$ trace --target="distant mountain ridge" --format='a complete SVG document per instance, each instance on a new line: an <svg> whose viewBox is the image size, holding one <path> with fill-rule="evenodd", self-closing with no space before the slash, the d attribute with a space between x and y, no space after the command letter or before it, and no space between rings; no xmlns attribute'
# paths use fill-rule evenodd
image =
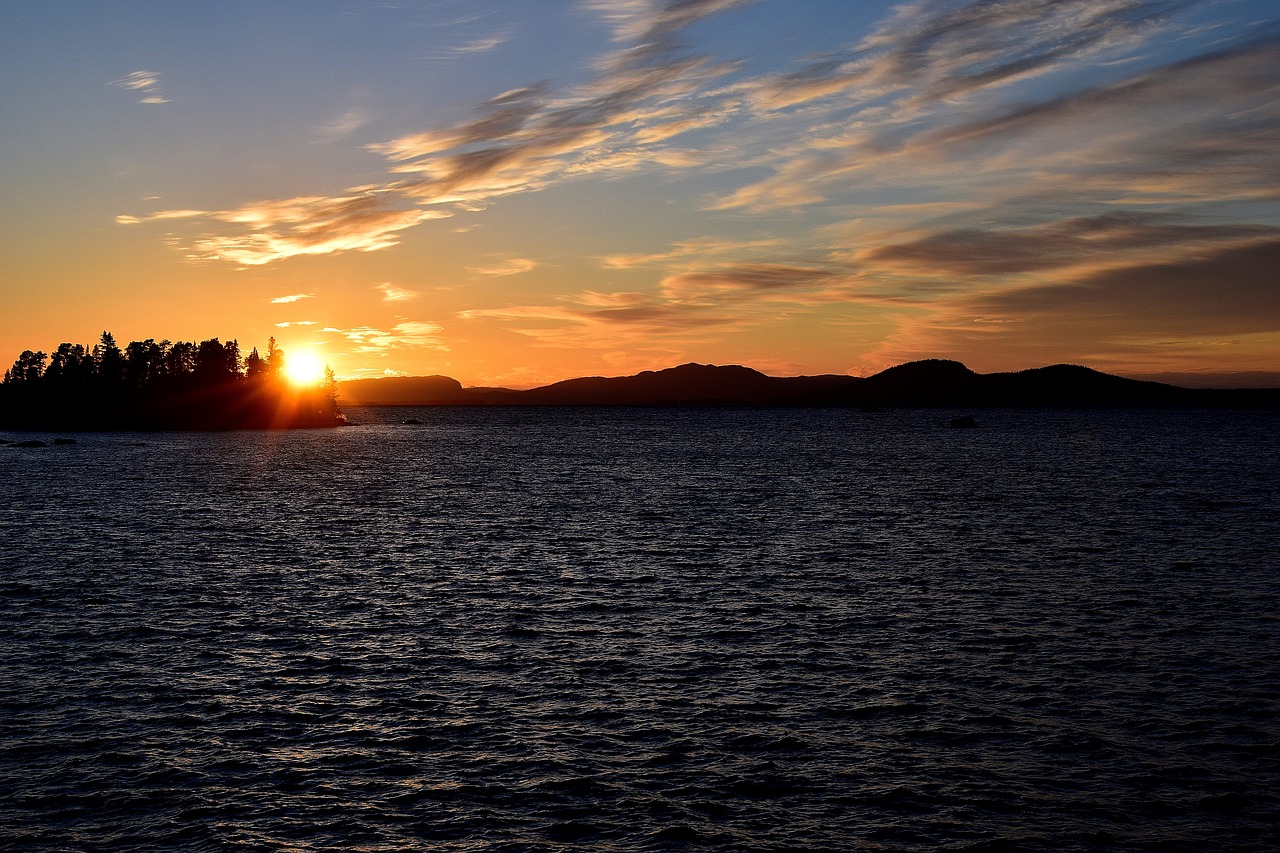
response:
<svg viewBox="0 0 1280 853"><path fill-rule="evenodd" d="M621 377L582 377L521 391L498 388L465 388L458 381L445 376L397 377L345 381L339 384L339 400L346 405L476 405L681 406L700 405L877 407L986 406L1087 406L1280 405L1280 389L1190 389L1162 383L1124 378L1076 365L1061 364L1013 372L978 374L957 361L930 359L898 365L866 378L832 374L794 377L772 377L740 365L717 366L692 363Z"/></svg>

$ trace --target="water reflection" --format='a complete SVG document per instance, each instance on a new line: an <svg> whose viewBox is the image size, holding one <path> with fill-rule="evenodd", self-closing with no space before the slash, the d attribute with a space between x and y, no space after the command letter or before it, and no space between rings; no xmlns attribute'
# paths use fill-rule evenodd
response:
<svg viewBox="0 0 1280 853"><path fill-rule="evenodd" d="M57 453L0 455L12 497L1 509L0 698L11 721L0 754L0 783L15 793L0 810L22 847L321 848L670 849L924 849L991 842L1031 849L1261 849L1275 826L1278 585L1266 546L1277 537L1277 462L1266 452L1275 424L1259 414L987 413L979 430L956 431L929 413L424 410L418 426L389 423L323 433L91 436Z"/></svg>

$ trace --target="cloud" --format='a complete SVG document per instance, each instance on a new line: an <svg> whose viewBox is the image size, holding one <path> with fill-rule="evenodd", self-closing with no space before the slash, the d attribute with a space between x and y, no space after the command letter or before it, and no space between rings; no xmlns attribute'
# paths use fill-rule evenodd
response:
<svg viewBox="0 0 1280 853"><path fill-rule="evenodd" d="M204 234L195 236L187 252L191 260L222 260L250 266L265 264L300 255L319 255L345 251L373 251L398 245L398 232L429 220L450 217L451 212L410 207L398 201L393 193L363 192L358 194L334 197L312 196L255 202L237 209L216 211L190 210L163 211L143 216L123 215L115 217L118 224L131 225L160 220L201 219L240 227L240 233Z"/></svg>
<svg viewBox="0 0 1280 853"><path fill-rule="evenodd" d="M1171 216L1149 213L1122 212L1090 217L1080 217L1022 228L961 229L934 233L909 242L885 245L858 253L854 258L862 266L899 273L945 276L991 276L1076 267L1104 265L1133 266L1136 258L1167 259L1171 255L1202 253L1206 246L1219 247L1234 243L1251 242L1280 233L1280 227L1246 224L1212 225L1186 224Z"/></svg>
<svg viewBox="0 0 1280 853"><path fill-rule="evenodd" d="M649 267L661 267L677 262L698 264L726 255L744 256L774 250L783 243L780 238L743 239L704 237L675 242L667 251L638 254L623 254L604 256L599 259L602 266L607 269L625 270Z"/></svg>
<svg viewBox="0 0 1280 853"><path fill-rule="evenodd" d="M1078 335L1082 329L1092 329L1094 334L1130 335L1139 330L1146 334L1173 335L1223 335L1280 331L1280 288L1276 288L1276 274L1280 267L1280 238L1268 241L1217 250L1169 263L1151 263L1101 271L1071 282L1003 291L966 300L966 308L974 314L1037 327L1056 322L1068 324Z"/></svg>
<svg viewBox="0 0 1280 853"><path fill-rule="evenodd" d="M634 155L644 147L636 138L647 129L645 116L653 114L653 105L666 99L677 101L697 89L701 82L724 73L728 68L711 66L701 60L670 57L631 62L616 57L608 71L576 92L556 98L542 85L514 90L491 100L477 118L451 129L437 130L398 139L373 148L396 162L395 171L416 176L405 180L399 188L406 195L430 204L464 200L478 202L508 194L538 190L557 180L650 167L656 160ZM698 108L690 101L683 107L691 116ZM679 160L656 158L669 166Z"/></svg>
<svg viewBox="0 0 1280 853"><path fill-rule="evenodd" d="M475 118L450 127L431 129L368 147L387 158L394 179L353 189L338 197L308 197L260 202L235 210L208 212L206 219L245 226L242 234L205 234L195 240L189 258L259 266L299 255L378 250L398 244L397 232L448 214L450 206L474 210L496 197L538 190L554 182L596 174L660 167L681 168L701 162L692 152L664 151L656 146L682 131L711 124L714 112L691 96L731 70L731 65L713 65L704 59L679 55L678 32L708 16L745 4L748 0L683 0L645 8L616 3L594 3L598 13L627 16L634 39L602 60L594 77L577 89L558 93L538 82L490 98ZM135 225L134 217L118 221Z"/></svg>
<svg viewBox="0 0 1280 853"><path fill-rule="evenodd" d="M489 52L499 47L510 39L513 33L512 29L508 29L493 35L478 38L470 42L453 47L450 51L456 54L468 54Z"/></svg>
<svg viewBox="0 0 1280 853"><path fill-rule="evenodd" d="M819 262L812 264L723 264L703 269L695 268L663 277L658 294L639 291L588 291L558 298L556 304L522 305L460 312L460 320L493 319L545 346L569 347L580 346L615 349L620 346L651 348L661 340L663 346L706 339L708 334L743 331L778 319L781 304L799 308L852 299L863 284L856 272L838 263Z"/></svg>
<svg viewBox="0 0 1280 853"><path fill-rule="evenodd" d="M195 210L166 210L140 216L123 214L115 217L116 224L140 224L146 222L193 218L211 215L209 211Z"/></svg>
<svg viewBox="0 0 1280 853"><path fill-rule="evenodd" d="M714 329L721 331L738 327L741 322L731 314L717 311L714 307L702 305L680 305L643 293L620 293L604 294L589 292L575 297L564 297L559 305L530 305L463 311L458 316L464 320L495 319L516 333L531 339L540 347L591 348L615 350L620 347L652 347L658 338L683 341Z"/></svg>
<svg viewBox="0 0 1280 853"><path fill-rule="evenodd" d="M277 304L284 304L293 303L303 299L314 297L315 293L298 293L294 294L272 298L270 303Z"/></svg>
<svg viewBox="0 0 1280 853"><path fill-rule="evenodd" d="M1054 283L998 288L975 294L957 294L924 307L913 317L902 316L900 329L867 357L868 365L881 367L920 357L977 358L998 365L1072 361L1111 370L1146 371L1222 359L1227 352L1240 364L1268 367L1274 363L1274 348L1280 337L1280 289L1275 288L1275 270L1280 268L1280 238L1233 246L1211 247L1170 262L1147 262L1096 271Z"/></svg>
<svg viewBox="0 0 1280 853"><path fill-rule="evenodd" d="M436 323L407 321L396 324L389 332L368 326L363 326L346 329L327 327L322 331L340 334L353 345L352 352L360 354L380 354L395 349L408 347L448 352L449 348L440 338L444 328Z"/></svg>
<svg viewBox="0 0 1280 853"><path fill-rule="evenodd" d="M1071 60L1091 57L1106 50L1125 46L1189 3L1184 0L994 0L975 4L929 1L900 6L878 30L850 50L817 58L794 72L760 81L750 89L757 106L775 110L822 98L852 95L855 101L870 102L896 93L915 104L936 103L1048 73Z"/></svg>
<svg viewBox="0 0 1280 853"><path fill-rule="evenodd" d="M164 98L159 92L159 75L152 71L141 70L132 72L117 80L111 81L111 85L139 95L139 103L148 104L161 104L168 103L168 99Z"/></svg>
<svg viewBox="0 0 1280 853"><path fill-rule="evenodd" d="M1050 153L1049 163L1069 166L1073 172L1124 185L1157 184L1166 189L1173 185L1195 189L1227 179L1230 192L1240 189L1239 169L1248 168L1252 177L1280 175L1280 165L1257 149L1280 136L1280 79L1273 71L1280 62L1280 37L1273 34L1264 39L1242 43L1157 68L1119 81L1001 112L989 118L957 124L924 133L910 145L918 152L962 154L978 149L995 150L1015 146Z"/></svg>
<svg viewBox="0 0 1280 853"><path fill-rule="evenodd" d="M420 292L397 287L389 283L382 283L373 288L382 291L384 301L389 302L399 302L410 301L416 299L421 295Z"/></svg>
<svg viewBox="0 0 1280 853"><path fill-rule="evenodd" d="M654 0L584 0L583 6L611 25L614 30L614 40L621 42L638 40L658 16L659 3Z"/></svg>
<svg viewBox="0 0 1280 853"><path fill-rule="evenodd" d="M843 275L834 269L772 263L728 266L717 270L681 273L662 280L662 294L669 299L686 303L703 304L746 296L754 298L764 295L800 291L829 284Z"/></svg>
<svg viewBox="0 0 1280 853"><path fill-rule="evenodd" d="M368 112L360 107L351 107L319 129L319 137L325 141L334 141L347 138L363 127L369 124L372 119Z"/></svg>
<svg viewBox="0 0 1280 853"><path fill-rule="evenodd" d="M259 202L239 209L212 213L210 218L246 227L244 233L201 237L195 241L190 258L198 260L224 260L246 265L260 265L300 255L315 255L346 251L373 251L398 245L398 232L425 221L450 216L446 211L394 208L388 199L373 193L331 198L303 197L285 200Z"/></svg>
<svg viewBox="0 0 1280 853"><path fill-rule="evenodd" d="M545 83L508 91L489 100L482 108L478 117L451 129L429 131L379 144L371 145L370 149L397 161L430 155L453 148L489 141L519 132L530 119L542 109L547 90Z"/></svg>
<svg viewBox="0 0 1280 853"><path fill-rule="evenodd" d="M648 0L585 0L584 7L597 14L614 28L614 40L618 42L634 42L633 50L641 50L650 45L661 44L663 49L671 48L666 42L682 29L704 18L735 7L749 5L756 0Z"/></svg>
<svg viewBox="0 0 1280 853"><path fill-rule="evenodd" d="M306 321L281 322L275 324L276 327L287 328L293 326L307 326L318 325L317 321L306 320Z"/></svg>
<svg viewBox="0 0 1280 853"><path fill-rule="evenodd" d="M537 267L537 263L531 259L519 258L512 258L498 263L485 266L474 266L466 268L471 272L480 275L495 277L502 277L529 272Z"/></svg>
<svg viewBox="0 0 1280 853"><path fill-rule="evenodd" d="M1200 44L1188 36L1180 47L1181 59L1155 65L1141 50L1183 3L1133 3L1105 0L1082 0L1047 4L1007 0L1000 3L908 6L844 61L824 60L794 77L764 78L739 88L761 110L804 105L787 120L809 124L789 146L774 146L772 161L762 161L773 174L728 193L712 209L764 211L819 204L836 195L890 185L957 199L995 191L1007 197L1068 192L1119 201L1156 195L1210 200L1236 196L1275 197L1279 168L1271 155L1280 125L1280 94L1273 68L1280 62L1280 39L1267 27L1244 39ZM1112 65L1106 74L1079 75L1086 59L1095 69L1103 58L1134 63ZM1037 87L1023 86L1029 75L1037 78ZM1068 25L1083 19L1079 33Z"/></svg>

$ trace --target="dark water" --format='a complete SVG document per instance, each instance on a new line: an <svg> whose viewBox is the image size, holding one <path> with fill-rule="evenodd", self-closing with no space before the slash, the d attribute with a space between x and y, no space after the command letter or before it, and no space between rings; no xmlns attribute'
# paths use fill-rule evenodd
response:
<svg viewBox="0 0 1280 853"><path fill-rule="evenodd" d="M1161 850L1271 850L1280 842L1280 414L1134 412L982 413L980 430L951 430L940 412L435 409L352 413L367 426L319 432L78 436L76 446L0 452L0 848L7 850ZM371 423L416 415L422 426Z"/></svg>

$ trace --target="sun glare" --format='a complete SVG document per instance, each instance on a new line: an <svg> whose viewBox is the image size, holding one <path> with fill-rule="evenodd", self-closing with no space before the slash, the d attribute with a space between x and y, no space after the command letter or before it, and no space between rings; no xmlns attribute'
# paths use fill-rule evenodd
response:
<svg viewBox="0 0 1280 853"><path fill-rule="evenodd" d="M290 353L286 357L284 371L289 382L295 385L304 386L318 384L324 376L325 364L321 358L313 352L302 351Z"/></svg>

